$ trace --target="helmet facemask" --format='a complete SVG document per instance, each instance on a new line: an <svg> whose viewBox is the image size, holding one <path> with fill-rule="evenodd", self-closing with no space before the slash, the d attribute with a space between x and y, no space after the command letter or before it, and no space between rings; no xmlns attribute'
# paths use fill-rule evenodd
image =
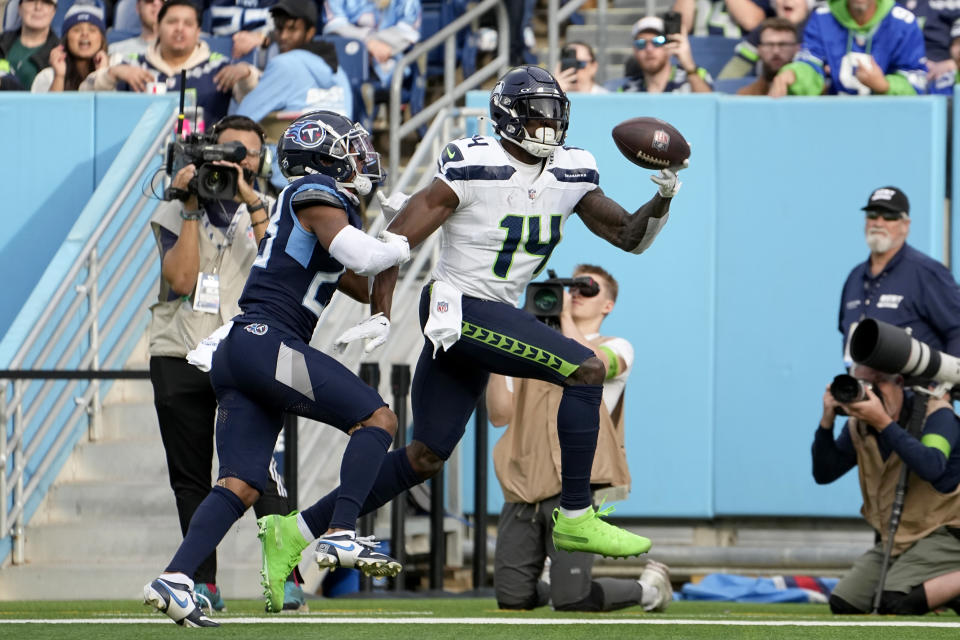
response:
<svg viewBox="0 0 960 640"><path fill-rule="evenodd" d="M368 132L357 122L347 133L338 136L331 142L328 154L331 158L344 162L352 168L351 176L341 176L345 178L353 178L348 182L338 178L338 185L355 189L362 196L368 195L372 190L374 184L379 184L385 178L381 168L379 153L374 150Z"/></svg>
<svg viewBox="0 0 960 640"><path fill-rule="evenodd" d="M548 88L546 93L541 86L534 91L525 94L526 89L522 89L519 95L505 95L507 87L502 82L494 89L491 99L491 111L495 121L497 133L518 145L532 155L542 158L547 157L564 142L569 120L569 101L558 88ZM534 132L528 131L527 124L532 121L539 121Z"/></svg>

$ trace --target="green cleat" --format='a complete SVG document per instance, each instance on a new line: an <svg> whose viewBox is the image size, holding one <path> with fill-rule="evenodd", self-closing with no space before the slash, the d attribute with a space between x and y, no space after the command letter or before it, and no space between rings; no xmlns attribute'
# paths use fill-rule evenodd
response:
<svg viewBox="0 0 960 640"><path fill-rule="evenodd" d="M301 553L309 544L302 535L297 525L297 511L287 516L271 515L258 519L258 537L261 542L262 555L261 582L268 612L278 612L283 610L286 578L301 561Z"/></svg>
<svg viewBox="0 0 960 640"><path fill-rule="evenodd" d="M605 557L625 557L639 555L648 552L652 545L650 540L603 521L601 517L613 512L614 506L596 512L591 505L586 513L576 518L569 518L561 514L558 508L553 511L554 528L553 533L553 541L556 549L571 552L577 551L600 554Z"/></svg>

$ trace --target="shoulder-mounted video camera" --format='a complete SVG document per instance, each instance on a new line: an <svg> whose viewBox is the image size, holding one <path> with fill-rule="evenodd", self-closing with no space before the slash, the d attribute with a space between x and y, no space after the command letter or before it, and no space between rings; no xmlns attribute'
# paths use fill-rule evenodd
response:
<svg viewBox="0 0 960 640"><path fill-rule="evenodd" d="M527 285L524 310L534 315L543 322L552 325L559 325L559 320L563 307L563 289L566 287L577 290L579 294L585 297L593 297L599 293L599 286L590 276L582 276L571 278L558 278L554 270L548 269L548 280L537 282L532 282Z"/></svg>
<svg viewBox="0 0 960 640"><path fill-rule="evenodd" d="M169 143L166 152L165 166L167 174L172 178L184 167L190 164L196 165L197 173L191 180L186 190L174 187L168 187L164 195L165 200L179 199L185 201L192 193L202 200L230 200L237 194L238 182L238 174L235 168L211 163L222 161L239 163L246 157L247 151L243 144L238 141L217 144L214 136L207 134L190 134L183 139Z"/></svg>

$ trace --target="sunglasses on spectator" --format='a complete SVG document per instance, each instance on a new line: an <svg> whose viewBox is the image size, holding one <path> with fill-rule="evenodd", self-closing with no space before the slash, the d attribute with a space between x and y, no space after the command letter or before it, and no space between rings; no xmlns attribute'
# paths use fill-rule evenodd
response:
<svg viewBox="0 0 960 640"><path fill-rule="evenodd" d="M666 36L660 35L649 38L639 38L635 39L635 44L636 48L641 50L645 48L648 42L654 47L661 47L667 44Z"/></svg>
<svg viewBox="0 0 960 640"><path fill-rule="evenodd" d="M880 211L876 210L869 210L865 212L867 220L875 220L882 217L886 221L897 221L903 219L903 214L900 212L884 210Z"/></svg>
<svg viewBox="0 0 960 640"><path fill-rule="evenodd" d="M779 42L767 43L761 42L758 46L759 48L770 49L787 49L798 46L798 42Z"/></svg>

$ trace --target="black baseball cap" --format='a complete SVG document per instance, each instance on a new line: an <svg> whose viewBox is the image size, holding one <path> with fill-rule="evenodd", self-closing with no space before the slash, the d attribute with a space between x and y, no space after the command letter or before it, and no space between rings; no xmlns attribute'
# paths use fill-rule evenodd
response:
<svg viewBox="0 0 960 640"><path fill-rule="evenodd" d="M318 14L317 7L314 0L281 0L270 9L271 14L281 13L293 18L303 19L308 27L316 27L318 20Z"/></svg>
<svg viewBox="0 0 960 640"><path fill-rule="evenodd" d="M866 206L862 207L862 211L879 210L883 210L895 212L899 212L909 215L909 201L906 195L902 191L895 187L891 186L886 186L875 189L871 194Z"/></svg>

